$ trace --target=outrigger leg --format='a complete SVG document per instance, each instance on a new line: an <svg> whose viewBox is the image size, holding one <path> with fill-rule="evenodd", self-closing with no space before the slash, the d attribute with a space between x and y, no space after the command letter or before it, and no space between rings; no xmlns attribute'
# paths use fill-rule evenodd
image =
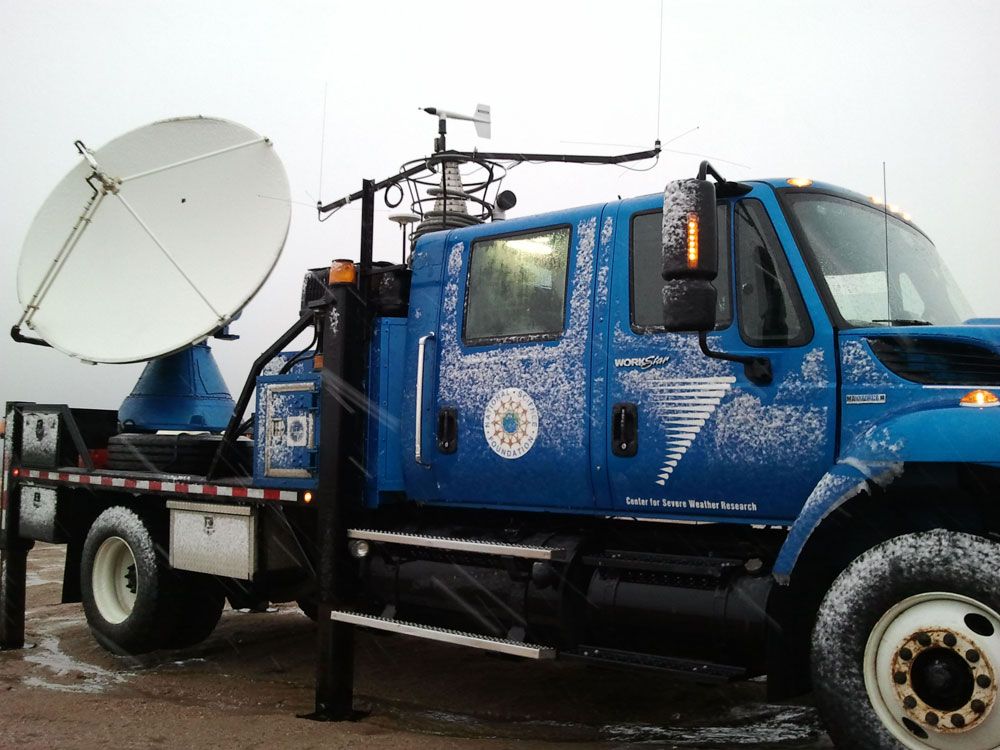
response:
<svg viewBox="0 0 1000 750"><path fill-rule="evenodd" d="M27 556L34 543L30 540L21 539L19 535L19 516L20 494L11 464L11 453L9 446L18 444L21 419L20 410L9 408L3 470L0 515L0 650L22 649L24 644Z"/></svg>
<svg viewBox="0 0 1000 750"><path fill-rule="evenodd" d="M306 717L317 721L341 721L357 719L364 714L353 709L354 663L354 634L352 625L331 620L331 611L349 609L354 591L354 572L348 550L348 531L352 510L361 507L363 487L361 472L366 398L360 389L367 315L362 296L366 280L362 274L359 286L344 283L331 286L331 298L322 310L321 349L323 360L321 397L320 466L317 496L319 561L318 650L314 713Z"/></svg>

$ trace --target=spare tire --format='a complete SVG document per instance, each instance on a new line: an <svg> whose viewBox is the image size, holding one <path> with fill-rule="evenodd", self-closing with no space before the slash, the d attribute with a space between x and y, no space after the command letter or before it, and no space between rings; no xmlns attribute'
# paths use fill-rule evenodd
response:
<svg viewBox="0 0 1000 750"><path fill-rule="evenodd" d="M206 475L223 436L208 434L165 434L123 433L110 438L108 446L108 469L134 471L152 471L168 473ZM237 458L235 464L224 468L223 473L229 475L245 475L250 473L252 465L252 441L246 438L238 438L235 454Z"/></svg>

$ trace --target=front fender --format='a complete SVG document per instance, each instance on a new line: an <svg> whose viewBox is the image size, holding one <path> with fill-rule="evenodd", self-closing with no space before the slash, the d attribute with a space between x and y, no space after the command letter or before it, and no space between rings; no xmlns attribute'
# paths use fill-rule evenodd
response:
<svg viewBox="0 0 1000 750"><path fill-rule="evenodd" d="M861 465L850 462L837 464L823 476L812 491L789 532L774 564L773 575L779 584L787 585L795 565L807 542L815 530L829 514L846 501L868 489L870 480L863 471Z"/></svg>
<svg viewBox="0 0 1000 750"><path fill-rule="evenodd" d="M791 528L775 562L773 575L780 584L787 584L796 563L811 536L827 516L848 500L874 485L883 486L900 474L905 462L1000 464L1000 449L996 437L1000 429L1000 409L959 407L946 407L894 415L870 427L847 446L840 460L819 482L810 494Z"/></svg>

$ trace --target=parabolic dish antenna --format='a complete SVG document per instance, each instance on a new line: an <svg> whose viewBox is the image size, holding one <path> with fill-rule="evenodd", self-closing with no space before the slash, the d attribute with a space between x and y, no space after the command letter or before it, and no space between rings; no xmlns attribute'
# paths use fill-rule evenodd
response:
<svg viewBox="0 0 1000 750"><path fill-rule="evenodd" d="M137 362L173 353L214 333L234 318L264 283L276 263L285 242L290 218L289 188L285 171L269 140L240 125L220 119L193 117L162 121L131 131L93 152L77 142L84 159L57 186L35 217L24 245L18 270L17 289L23 313L18 325L26 325L55 348L86 361L109 363Z"/></svg>

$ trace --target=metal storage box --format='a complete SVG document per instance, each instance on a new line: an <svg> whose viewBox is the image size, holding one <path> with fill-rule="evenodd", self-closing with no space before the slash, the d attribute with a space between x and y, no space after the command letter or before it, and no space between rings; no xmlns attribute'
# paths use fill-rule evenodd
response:
<svg viewBox="0 0 1000 750"><path fill-rule="evenodd" d="M58 543L64 541L57 519L57 492L55 488L38 486L24 483L20 488L20 501L19 528L20 536L24 538L53 543Z"/></svg>
<svg viewBox="0 0 1000 750"><path fill-rule="evenodd" d="M244 506L224 506L175 501L166 503L170 511L170 564L173 568L245 580L251 580L257 568L256 541L256 508Z"/></svg>

